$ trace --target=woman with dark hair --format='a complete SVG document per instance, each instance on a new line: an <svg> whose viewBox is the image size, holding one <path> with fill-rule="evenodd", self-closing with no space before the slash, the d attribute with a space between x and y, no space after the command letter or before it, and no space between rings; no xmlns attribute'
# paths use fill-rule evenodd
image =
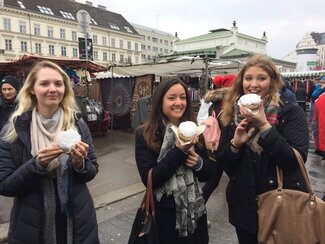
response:
<svg viewBox="0 0 325 244"><path fill-rule="evenodd" d="M208 243L209 239L207 225L206 210L201 190L198 184L198 180L202 181L207 180L210 176L210 165L197 154L193 148L199 139L196 137L192 140L190 144L182 145L176 138L171 127L177 126L184 121L194 121L193 110L187 87L180 79L175 78L171 78L161 82L157 88L152 100L152 105L148 121L136 130L136 144L135 153L137 166L142 180L145 185L147 184L147 176L150 169L152 169L152 176L156 210L156 219L160 244L169 243Z"/></svg>
<svg viewBox="0 0 325 244"><path fill-rule="evenodd" d="M0 194L6 196L15 198L11 213L8 237L8 243L31 243L35 244L58 243L99 243L96 214L92 199L86 184L94 178L98 171L98 165L90 132L86 124L78 115L74 96L69 77L58 65L48 61L43 61L36 64L29 73L18 95L19 103L8 124L1 132L0 151ZM56 138L59 133L69 130L81 135L68 151L68 152L59 147Z"/></svg>
<svg viewBox="0 0 325 244"><path fill-rule="evenodd" d="M307 191L293 149L297 149L305 161L307 157L309 138L308 128L305 115L300 107L287 101L285 97L281 97L281 89L283 85L278 69L266 55L255 55L250 58L237 75L224 101L221 117L223 127L220 144L224 146L216 154L216 158L223 164L224 168L230 179L226 191L229 213L229 221L235 227L238 238L240 244L251 244L258 243L257 236L258 227L257 218L257 205L256 196L269 190L277 188L276 165L282 169L284 178L284 188L288 188ZM261 99L257 113L237 104L240 97L246 94L257 94Z"/></svg>

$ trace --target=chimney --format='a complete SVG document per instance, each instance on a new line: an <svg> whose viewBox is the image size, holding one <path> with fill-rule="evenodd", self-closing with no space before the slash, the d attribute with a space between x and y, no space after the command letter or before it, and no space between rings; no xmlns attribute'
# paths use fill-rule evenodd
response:
<svg viewBox="0 0 325 244"><path fill-rule="evenodd" d="M102 10L107 10L106 7L107 6L101 5L98 4L97 7Z"/></svg>
<svg viewBox="0 0 325 244"><path fill-rule="evenodd" d="M85 1L85 4L89 6L92 6L92 2L90 1Z"/></svg>

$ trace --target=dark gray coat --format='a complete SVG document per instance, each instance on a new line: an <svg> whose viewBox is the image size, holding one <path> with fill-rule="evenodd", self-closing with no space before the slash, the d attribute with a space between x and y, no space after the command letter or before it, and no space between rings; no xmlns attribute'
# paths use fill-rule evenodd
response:
<svg viewBox="0 0 325 244"><path fill-rule="evenodd" d="M258 194L277 188L276 169L276 165L283 169L284 177L284 188L297 189L297 190L306 191L306 187L294 153L292 147L296 148L301 154L304 160L306 160L308 151L309 139L308 127L306 117L302 110L299 106L289 103L285 103L281 110L280 116L278 119L280 122L278 126L274 126L264 138L260 137L258 144L263 148L263 152L259 155L255 153L246 145L241 148L239 153L235 154L230 149L230 141L233 137L235 129L234 123L222 130L221 140L220 144L225 146L218 150L216 157L224 166L224 168L230 179L227 187L226 194L229 211L229 222L235 226L240 227L255 234L257 230L257 205L256 198Z"/></svg>
<svg viewBox="0 0 325 244"><path fill-rule="evenodd" d="M36 165L35 159L31 154L30 126L31 118L31 113L30 111L23 114L17 118L16 127L18 138L14 143L10 144L0 141L0 194L6 196L15 197L10 219L10 225L8 237L9 243L24 243L39 244L44 243L43 236L44 215L43 194L41 188L41 181L47 172ZM85 169L78 172L70 166L68 170L69 174L69 209L72 215L73 221L73 237L74 243L85 243L90 244L99 243L96 216L92 198L86 185L86 183L94 178L98 171L98 166L95 154L92 139L88 127L82 119L77 119L76 124L84 142L90 145L88 156L85 160Z"/></svg>

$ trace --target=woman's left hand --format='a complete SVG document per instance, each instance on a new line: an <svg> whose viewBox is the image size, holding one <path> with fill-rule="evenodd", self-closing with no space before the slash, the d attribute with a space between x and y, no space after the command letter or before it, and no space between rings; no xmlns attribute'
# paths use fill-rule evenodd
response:
<svg viewBox="0 0 325 244"><path fill-rule="evenodd" d="M190 168L192 168L196 165L197 165L199 157L199 155L193 150L188 150L188 156L185 162L185 165Z"/></svg>
<svg viewBox="0 0 325 244"><path fill-rule="evenodd" d="M89 148L89 145L81 141L77 143L76 143L69 154L72 161L72 163L73 167L80 170L81 168L82 170L84 158L87 156Z"/></svg>

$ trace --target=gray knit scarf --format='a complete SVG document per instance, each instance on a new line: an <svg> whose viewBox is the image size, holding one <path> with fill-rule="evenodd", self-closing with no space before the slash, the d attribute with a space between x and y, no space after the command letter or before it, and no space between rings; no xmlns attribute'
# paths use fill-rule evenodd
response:
<svg viewBox="0 0 325 244"><path fill-rule="evenodd" d="M44 238L45 244L57 244L56 239L55 215L56 209L55 188L53 179L57 179L57 184L58 194L62 211L67 215L67 243L72 244L73 236L72 228L73 230L72 219L69 214L68 207L68 170L67 172L68 164L68 157L65 153L58 157L58 158L51 161L47 168L47 176L43 178L41 185L43 192L43 200L45 221L44 226ZM34 157L39 149L50 146L54 142L55 134L62 129L64 113L61 107L53 114L52 118L47 119L37 112L35 107L32 112L32 121L30 126L32 147L31 152Z"/></svg>
<svg viewBox="0 0 325 244"><path fill-rule="evenodd" d="M193 234L197 226L197 221L202 215L206 214L206 210L203 197L202 196L202 192L199 187L197 177L195 177L191 169L182 164L172 176L169 180L164 183L164 185L156 189L155 190L155 196L159 202L163 194L172 195L174 196L176 208L176 228L180 237L185 237L189 235ZM159 164L162 159L175 144L175 136L171 128L172 124L168 123L166 127L166 130L163 141L159 156L157 161Z"/></svg>

